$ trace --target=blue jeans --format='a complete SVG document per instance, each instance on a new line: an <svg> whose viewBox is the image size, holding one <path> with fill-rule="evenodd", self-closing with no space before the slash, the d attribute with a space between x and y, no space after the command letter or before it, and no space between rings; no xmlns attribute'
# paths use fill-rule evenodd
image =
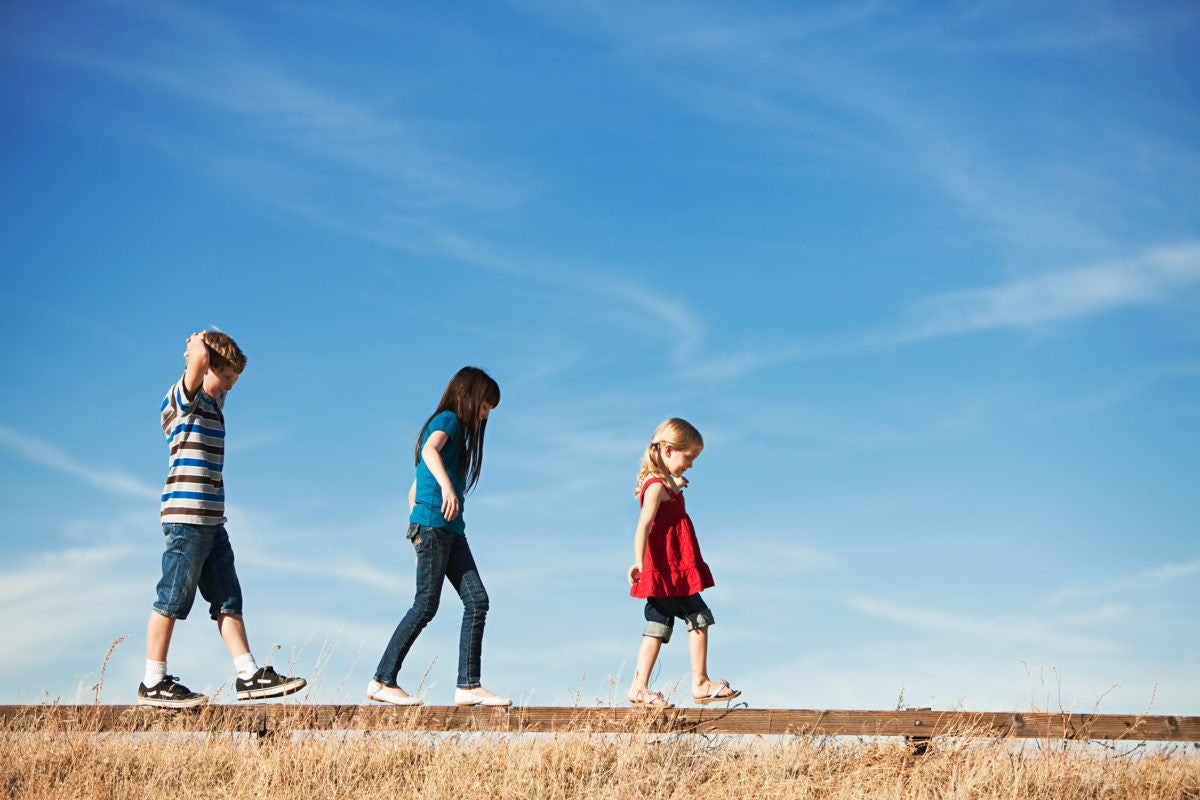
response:
<svg viewBox="0 0 1200 800"><path fill-rule="evenodd" d="M162 576L157 586L157 597L153 607L160 614L175 619L186 619L194 602L197 587L209 604L210 616L216 620L221 614L242 614L242 597L240 585L234 565L234 556L227 532L223 525L195 525L165 522L162 526L165 539L165 547L162 559Z"/></svg>
<svg viewBox="0 0 1200 800"><path fill-rule="evenodd" d="M417 636L434 617L438 609L444 580L448 579L463 601L463 616L460 634L457 688L470 689L480 687L482 638L489 601L465 536L441 529L410 524L407 536L412 542L417 554L415 602L396 628L376 670L375 681L388 686L395 686L401 665Z"/></svg>
<svg viewBox="0 0 1200 800"><path fill-rule="evenodd" d="M648 598L643 612L647 623L644 635L661 639L663 644L669 643L671 637L675 617L685 620L689 631L707 627L716 623L713 614L699 593L682 597Z"/></svg>

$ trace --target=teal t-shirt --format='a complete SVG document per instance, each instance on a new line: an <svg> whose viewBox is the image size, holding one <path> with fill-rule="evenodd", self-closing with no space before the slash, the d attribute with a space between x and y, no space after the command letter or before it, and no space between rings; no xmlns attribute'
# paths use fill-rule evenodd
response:
<svg viewBox="0 0 1200 800"><path fill-rule="evenodd" d="M460 457L460 443L464 434L458 417L451 411L447 410L436 415L428 424L422 433L420 441L422 448L433 431L442 431L450 438L439 452L445 468L458 496L460 507L459 513L452 521L447 521L441 513L442 497L441 488L421 457L416 468L416 503L410 515L410 522L430 527L440 528L460 534L465 534L463 511L465 504L465 472Z"/></svg>

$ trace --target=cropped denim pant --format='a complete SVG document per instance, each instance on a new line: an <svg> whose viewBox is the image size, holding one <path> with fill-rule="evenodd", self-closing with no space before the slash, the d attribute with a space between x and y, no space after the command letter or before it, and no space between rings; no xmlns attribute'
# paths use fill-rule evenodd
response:
<svg viewBox="0 0 1200 800"><path fill-rule="evenodd" d="M415 600L413 605L395 629L375 673L375 680L387 686L395 686L402 663L418 635L433 618L438 610L444 580L448 579L463 602L463 615L460 633L457 688L470 689L480 687L482 640L489 600L465 536L441 529L411 524L407 533L417 553Z"/></svg>

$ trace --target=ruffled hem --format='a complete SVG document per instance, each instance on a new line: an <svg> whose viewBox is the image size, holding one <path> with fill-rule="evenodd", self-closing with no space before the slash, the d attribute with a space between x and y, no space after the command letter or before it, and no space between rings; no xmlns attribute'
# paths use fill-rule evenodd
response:
<svg viewBox="0 0 1200 800"><path fill-rule="evenodd" d="M715 585L711 572L706 565L700 564L695 567L666 575L658 573L651 574L643 573L638 581L630 588L630 596L641 599L656 597L684 597L698 593Z"/></svg>

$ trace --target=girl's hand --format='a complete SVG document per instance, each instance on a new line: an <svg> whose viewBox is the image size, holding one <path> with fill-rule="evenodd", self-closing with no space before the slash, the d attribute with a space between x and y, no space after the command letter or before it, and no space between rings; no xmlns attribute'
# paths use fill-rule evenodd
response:
<svg viewBox="0 0 1200 800"><path fill-rule="evenodd" d="M643 565L639 562L630 567L628 571L628 580L631 587L635 585L640 580L640 576L643 570Z"/></svg>
<svg viewBox="0 0 1200 800"><path fill-rule="evenodd" d="M460 504L459 499L452 486L447 487L443 485L442 490L443 498L441 508L442 515L447 521L451 521L458 516L460 509Z"/></svg>

